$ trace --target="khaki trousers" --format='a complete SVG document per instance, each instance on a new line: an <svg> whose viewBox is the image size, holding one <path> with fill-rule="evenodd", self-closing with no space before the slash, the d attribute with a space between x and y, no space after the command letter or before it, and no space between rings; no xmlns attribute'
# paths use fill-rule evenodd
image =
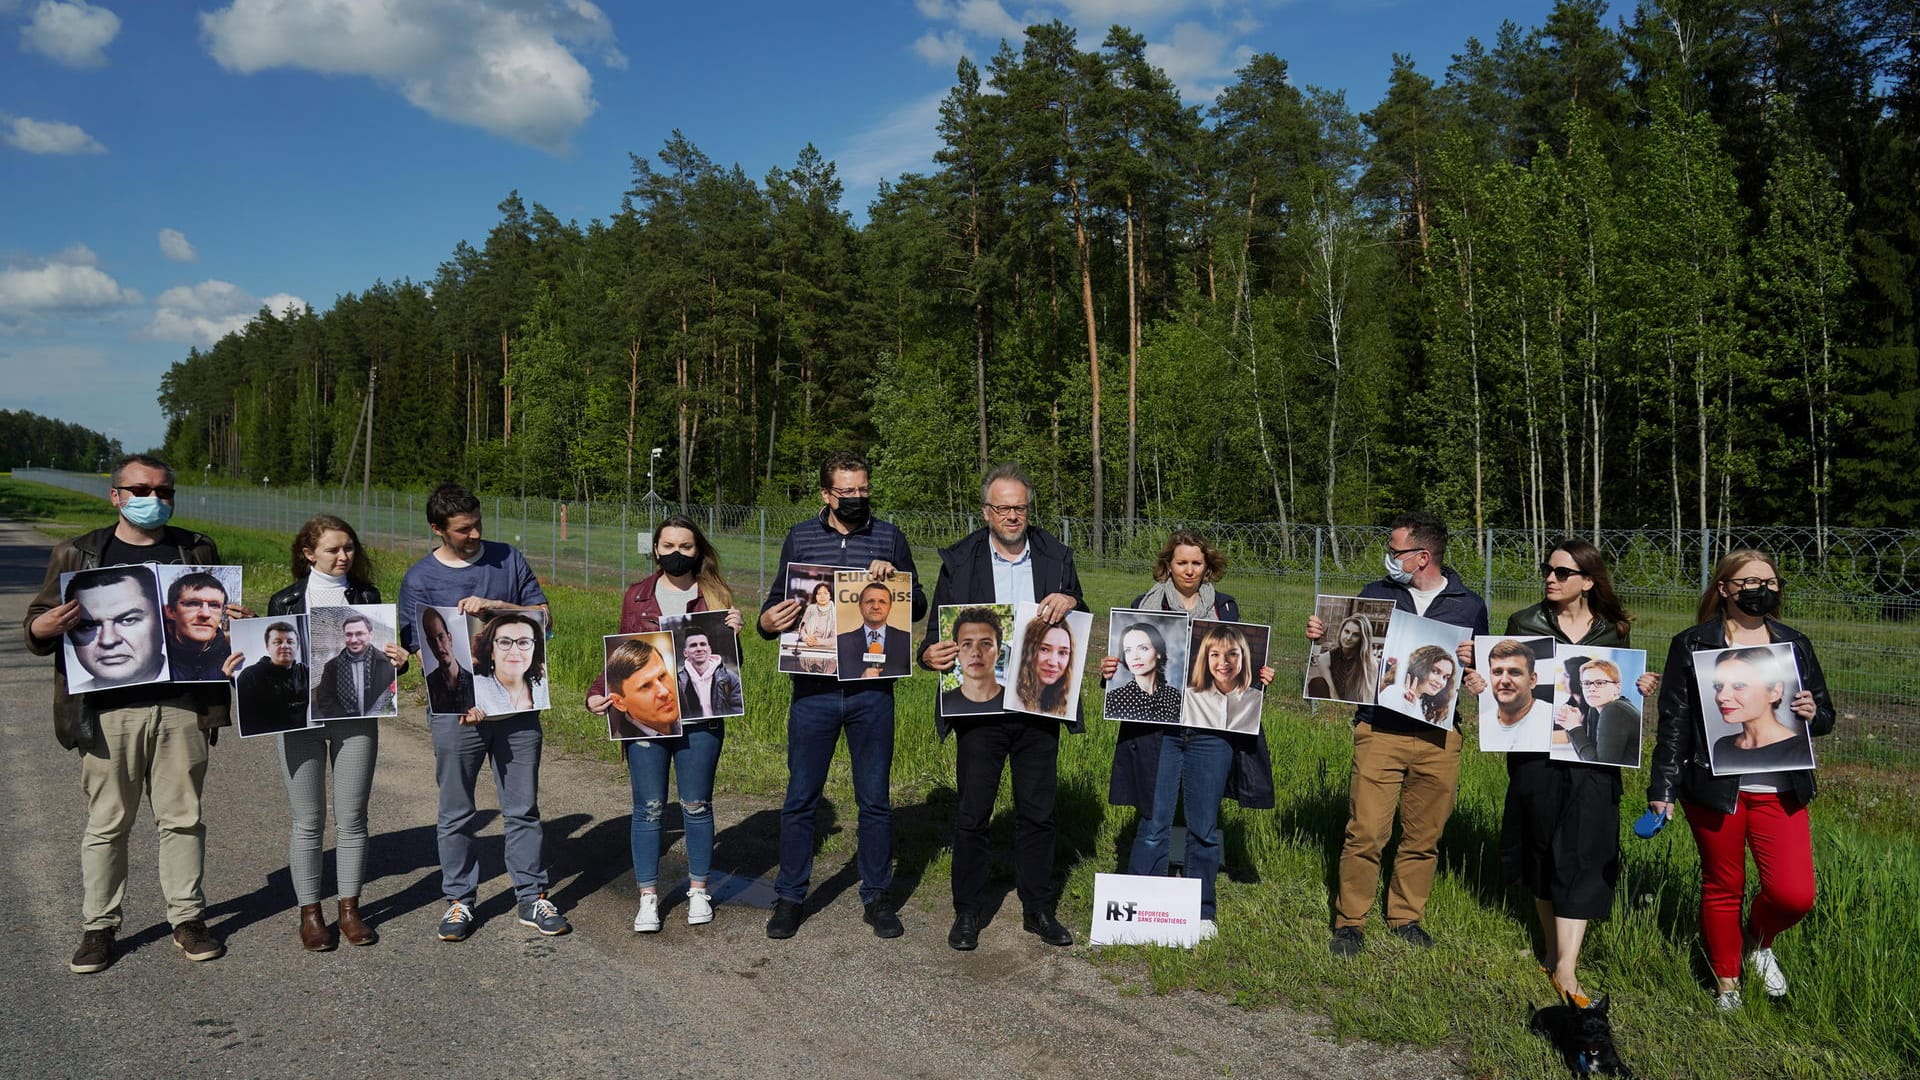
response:
<svg viewBox="0 0 1920 1080"><path fill-rule="evenodd" d="M1437 729L1411 734L1375 731L1370 723L1356 724L1349 818L1339 865L1340 886L1334 921L1336 927L1364 927L1378 890L1381 855L1391 833L1397 804L1401 834L1385 909L1387 925L1395 927L1422 919L1437 867L1437 846L1455 801L1462 741L1459 731Z"/></svg>
<svg viewBox="0 0 1920 1080"><path fill-rule="evenodd" d="M201 817L201 799L210 746L187 699L163 704L106 710L97 715L101 738L82 755L82 786L88 801L88 820L81 846L84 929L119 929L127 880L127 845L144 792L150 802L158 833L158 872L170 923L176 925L204 916L203 873L205 830Z"/></svg>

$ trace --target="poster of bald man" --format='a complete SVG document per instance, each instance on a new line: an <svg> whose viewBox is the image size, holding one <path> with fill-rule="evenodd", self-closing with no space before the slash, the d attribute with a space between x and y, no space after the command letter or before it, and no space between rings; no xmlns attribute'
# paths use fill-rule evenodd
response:
<svg viewBox="0 0 1920 1080"><path fill-rule="evenodd" d="M842 681L876 678L902 678L911 675L912 574L897 570L878 580L867 570L839 570L835 575L837 677Z"/></svg>
<svg viewBox="0 0 1920 1080"><path fill-rule="evenodd" d="M62 665L69 695L169 680L160 592L154 569L149 563L98 568L64 573L60 577L62 601L78 603L80 621L66 632L62 645Z"/></svg>
<svg viewBox="0 0 1920 1080"><path fill-rule="evenodd" d="M225 682L223 666L232 648L229 632L229 608L243 606L241 568L237 566L158 565L156 570L162 601L170 682Z"/></svg>

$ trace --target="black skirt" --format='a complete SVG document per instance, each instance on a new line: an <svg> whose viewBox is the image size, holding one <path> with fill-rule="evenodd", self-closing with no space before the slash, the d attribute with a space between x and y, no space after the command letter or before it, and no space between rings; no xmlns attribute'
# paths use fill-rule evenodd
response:
<svg viewBox="0 0 1920 1080"><path fill-rule="evenodd" d="M1527 887L1535 898L1551 902L1557 917L1594 920L1609 915L1619 871L1619 806L1622 793L1620 770L1616 767L1554 760L1546 754L1509 754L1509 784L1502 821L1501 862L1507 881Z"/></svg>

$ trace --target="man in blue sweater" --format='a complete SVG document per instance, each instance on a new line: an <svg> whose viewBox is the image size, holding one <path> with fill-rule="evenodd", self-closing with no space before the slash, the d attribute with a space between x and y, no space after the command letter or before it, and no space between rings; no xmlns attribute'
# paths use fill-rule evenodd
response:
<svg viewBox="0 0 1920 1080"><path fill-rule="evenodd" d="M837 741L845 730L858 813L857 858L864 917L879 938L898 938L904 931L888 892L892 882L892 835L890 777L894 740L894 679L875 679L845 682L827 676L795 674L788 726L788 787L781 812L779 873L775 885L776 900L765 931L770 939L788 939L797 932L812 870L816 812ZM871 517L870 469L866 461L851 452L836 452L820 468L821 514L792 527L783 544L778 567L757 623L762 638L772 639L798 625L805 605L789 597L789 566L796 563L867 569L878 580L898 570L913 574L912 613L916 622L925 616L927 601L905 536L897 526Z"/></svg>

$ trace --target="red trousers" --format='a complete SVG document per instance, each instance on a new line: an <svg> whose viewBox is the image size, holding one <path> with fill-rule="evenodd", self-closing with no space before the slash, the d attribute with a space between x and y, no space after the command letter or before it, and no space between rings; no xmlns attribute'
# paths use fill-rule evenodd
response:
<svg viewBox="0 0 1920 1080"><path fill-rule="evenodd" d="M1746 920L1758 948L1770 947L1776 935L1796 924L1813 909L1816 891L1809 818L1806 807L1776 794L1740 793L1732 814L1688 802L1684 812L1699 849L1703 875L1699 921L1710 965L1719 978L1738 978L1744 957L1741 911L1746 889L1746 852L1750 848L1760 877L1760 888Z"/></svg>

